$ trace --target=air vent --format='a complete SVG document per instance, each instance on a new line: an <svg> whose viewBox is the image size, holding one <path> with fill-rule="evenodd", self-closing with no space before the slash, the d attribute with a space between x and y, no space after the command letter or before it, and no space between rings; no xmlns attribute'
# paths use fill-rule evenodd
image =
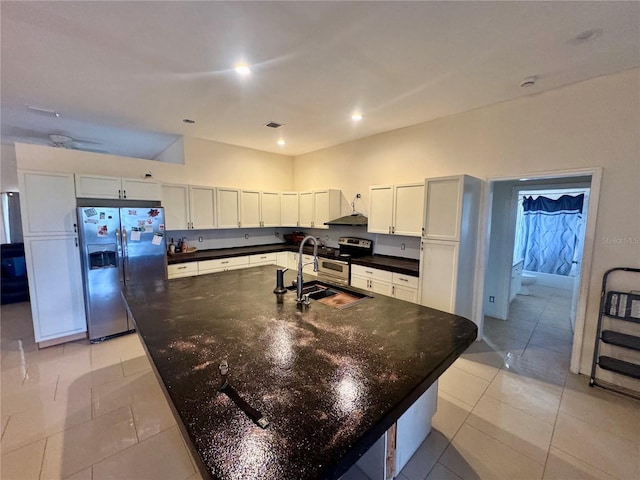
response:
<svg viewBox="0 0 640 480"><path fill-rule="evenodd" d="M276 129L281 127L284 125L271 121L265 124L266 128L267 127Z"/></svg>

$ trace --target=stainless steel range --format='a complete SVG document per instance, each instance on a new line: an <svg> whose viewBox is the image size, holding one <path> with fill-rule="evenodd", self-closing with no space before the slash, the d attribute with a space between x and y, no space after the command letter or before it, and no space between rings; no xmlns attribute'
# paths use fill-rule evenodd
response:
<svg viewBox="0 0 640 480"><path fill-rule="evenodd" d="M373 243L371 240L352 237L341 237L338 242L339 244L339 256L331 258L322 257L318 258L318 279L342 285L349 285L350 281L350 258L372 255L373 251Z"/></svg>

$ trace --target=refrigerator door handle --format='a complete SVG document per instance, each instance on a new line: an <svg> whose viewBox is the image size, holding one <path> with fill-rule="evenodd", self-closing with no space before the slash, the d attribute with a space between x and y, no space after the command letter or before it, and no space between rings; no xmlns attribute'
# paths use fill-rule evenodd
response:
<svg viewBox="0 0 640 480"><path fill-rule="evenodd" d="M123 266L125 281L129 281L130 279L128 263L128 240L127 235L126 228L122 228L123 248L124 252L123 259Z"/></svg>
<svg viewBox="0 0 640 480"><path fill-rule="evenodd" d="M121 237L119 228L115 229L116 242L116 246L117 266L119 274L119 280L121 283L124 281L123 272L124 267L123 265L122 250L120 237Z"/></svg>

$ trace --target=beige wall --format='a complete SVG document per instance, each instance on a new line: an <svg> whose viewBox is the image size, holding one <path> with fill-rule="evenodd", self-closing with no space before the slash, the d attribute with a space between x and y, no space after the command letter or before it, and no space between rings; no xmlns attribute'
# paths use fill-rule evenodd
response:
<svg viewBox="0 0 640 480"><path fill-rule="evenodd" d="M419 181L423 178L464 173L483 178L487 178L555 170L604 166L587 307L587 313L581 371L589 370L594 340L602 275L609 268L617 266L640 266L640 79L638 68L618 74L601 77L569 86L356 141L297 157L294 162L294 189L301 190L324 185L342 189L348 198L359 192L363 195L363 207L368 204L368 185Z"/></svg>
<svg viewBox="0 0 640 480"><path fill-rule="evenodd" d="M100 174L110 176L141 178L148 172L152 173L155 179L164 182L260 189L291 190L293 183L292 157L275 154L193 138L184 138L184 165L180 164L101 154L29 144L16 144L17 167L22 169ZM15 175L15 170L9 173Z"/></svg>
<svg viewBox="0 0 640 480"><path fill-rule="evenodd" d="M2 144L0 147L0 191L5 192L14 191L18 191L17 170L17 165L15 149L12 145L6 145Z"/></svg>

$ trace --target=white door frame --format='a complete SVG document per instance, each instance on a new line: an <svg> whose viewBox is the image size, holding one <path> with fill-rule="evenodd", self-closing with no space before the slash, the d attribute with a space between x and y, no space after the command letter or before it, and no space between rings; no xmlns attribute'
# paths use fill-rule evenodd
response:
<svg viewBox="0 0 640 480"><path fill-rule="evenodd" d="M479 339L482 338L484 322L483 315L484 286L488 260L489 248L489 222L493 200L491 192L493 184L500 181L537 180L580 177L585 176L591 176L590 197L589 195L582 264L580 270L580 284L570 368L571 373L579 373L580 360L582 352L587 300L595 240L595 231L603 168L599 167L577 169L521 173L488 178L482 195L480 225L478 235L478 257L475 280L476 280L475 319L479 329Z"/></svg>

